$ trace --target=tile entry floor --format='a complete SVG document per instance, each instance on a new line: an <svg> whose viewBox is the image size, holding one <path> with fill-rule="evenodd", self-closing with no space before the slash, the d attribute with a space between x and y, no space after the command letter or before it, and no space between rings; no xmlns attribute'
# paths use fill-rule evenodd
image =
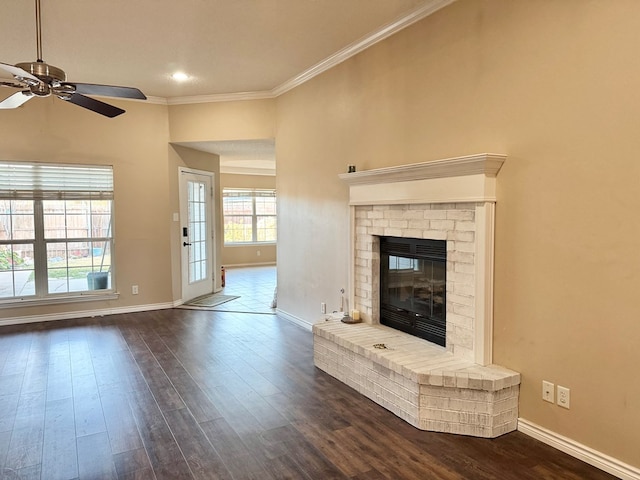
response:
<svg viewBox="0 0 640 480"><path fill-rule="evenodd" d="M276 309L271 307L272 302L276 285L276 266L257 266L253 267L226 267L226 284L220 293L226 295L236 295L240 297L212 308L213 311L235 312L265 314L275 314Z"/></svg>

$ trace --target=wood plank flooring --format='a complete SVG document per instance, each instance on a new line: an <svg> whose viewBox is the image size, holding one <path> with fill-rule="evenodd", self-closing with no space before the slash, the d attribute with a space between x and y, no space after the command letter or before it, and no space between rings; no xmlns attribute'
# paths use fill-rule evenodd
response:
<svg viewBox="0 0 640 480"><path fill-rule="evenodd" d="M276 316L176 309L0 328L0 479L236 479L331 479L376 480L533 479L594 480L615 478L517 432L489 440L419 431L313 366L311 333Z"/></svg>

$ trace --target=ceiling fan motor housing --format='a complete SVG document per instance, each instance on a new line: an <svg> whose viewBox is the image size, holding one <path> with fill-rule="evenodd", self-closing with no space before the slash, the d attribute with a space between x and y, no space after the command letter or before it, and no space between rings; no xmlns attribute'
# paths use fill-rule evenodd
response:
<svg viewBox="0 0 640 480"><path fill-rule="evenodd" d="M44 82L52 86L56 86L66 81L66 73L61 69L41 61L35 62L25 62L16 64L15 66L28 72L37 77Z"/></svg>

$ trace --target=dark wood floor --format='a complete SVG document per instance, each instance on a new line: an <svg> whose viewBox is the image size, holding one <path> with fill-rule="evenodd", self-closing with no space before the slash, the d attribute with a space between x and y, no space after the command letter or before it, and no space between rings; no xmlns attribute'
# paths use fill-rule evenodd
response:
<svg viewBox="0 0 640 480"><path fill-rule="evenodd" d="M0 479L179 479L186 478L237 479L417 479L611 479L612 477L517 432L489 440L420 431L313 367L311 333L275 316L210 312L177 309L88 319L0 328Z"/></svg>

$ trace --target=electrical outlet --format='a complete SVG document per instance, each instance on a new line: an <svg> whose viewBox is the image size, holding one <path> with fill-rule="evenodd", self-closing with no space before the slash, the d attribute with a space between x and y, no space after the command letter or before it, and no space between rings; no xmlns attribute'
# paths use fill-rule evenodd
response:
<svg viewBox="0 0 640 480"><path fill-rule="evenodd" d="M321 302L321 312L322 314L326 314L326 304L325 302Z"/></svg>
<svg viewBox="0 0 640 480"><path fill-rule="evenodd" d="M547 381L543 381L542 384L542 399L547 402L554 403L554 387L555 387L553 383Z"/></svg>
<svg viewBox="0 0 640 480"><path fill-rule="evenodd" d="M257 250L256 254L258 255L256 256L261 256L261 251L259 250Z"/></svg>
<svg viewBox="0 0 640 480"><path fill-rule="evenodd" d="M570 390L569 388L558 385L557 390L557 405L564 408L569 409L570 407Z"/></svg>
<svg viewBox="0 0 640 480"><path fill-rule="evenodd" d="M138 285L132 285L132 294L135 295L139 294L139 290Z"/></svg>

